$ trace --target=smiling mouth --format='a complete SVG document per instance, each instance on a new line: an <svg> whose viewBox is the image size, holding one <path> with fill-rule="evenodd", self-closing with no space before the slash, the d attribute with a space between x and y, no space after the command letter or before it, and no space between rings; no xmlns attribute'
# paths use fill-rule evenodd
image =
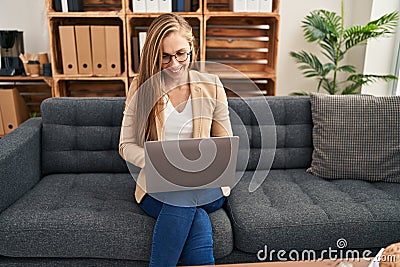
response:
<svg viewBox="0 0 400 267"><path fill-rule="evenodd" d="M170 68L169 71L173 73L178 73L182 70L183 66L179 66L178 68L172 68L174 69Z"/></svg>

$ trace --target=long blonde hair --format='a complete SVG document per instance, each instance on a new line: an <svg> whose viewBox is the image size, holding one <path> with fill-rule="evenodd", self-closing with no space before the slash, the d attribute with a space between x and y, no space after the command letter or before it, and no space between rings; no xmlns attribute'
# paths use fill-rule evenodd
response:
<svg viewBox="0 0 400 267"><path fill-rule="evenodd" d="M137 143L143 147L145 141L156 140L157 136L155 124L156 114L162 111L161 102L160 100L164 93L162 88L161 75L157 75L156 78L149 79L161 71L161 58L162 60L161 46L162 40L171 33L178 31L186 38L190 45L192 54L190 58L190 63L193 63L197 57L195 46L195 39L190 24L183 18L177 14L169 13L165 13L153 20L147 31L146 40L142 49L137 86L141 89L136 92L137 101L136 104L136 126L134 130ZM141 86L145 84L145 88L141 88Z"/></svg>

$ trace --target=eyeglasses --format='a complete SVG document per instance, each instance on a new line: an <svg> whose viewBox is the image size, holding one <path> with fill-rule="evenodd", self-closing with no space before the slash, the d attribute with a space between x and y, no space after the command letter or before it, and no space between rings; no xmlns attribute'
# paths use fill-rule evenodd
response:
<svg viewBox="0 0 400 267"><path fill-rule="evenodd" d="M185 62L192 53L193 52L177 52L177 53L172 55L168 54L163 54L162 57L162 64L167 64L171 62L173 56L179 63Z"/></svg>

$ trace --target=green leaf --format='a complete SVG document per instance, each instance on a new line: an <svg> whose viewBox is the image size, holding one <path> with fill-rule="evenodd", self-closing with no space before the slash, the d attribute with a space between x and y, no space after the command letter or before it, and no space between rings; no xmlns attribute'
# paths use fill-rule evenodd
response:
<svg viewBox="0 0 400 267"><path fill-rule="evenodd" d="M303 29L305 38L308 42L312 42L325 39L326 33L328 30L325 23L323 19L320 15L320 13L317 9L317 11L313 11L308 15L306 16L304 21L302 21L303 25Z"/></svg>
<svg viewBox="0 0 400 267"><path fill-rule="evenodd" d="M310 93L304 92L292 92L294 93L290 93L290 95L295 96L306 96L310 95Z"/></svg>
<svg viewBox="0 0 400 267"><path fill-rule="evenodd" d="M320 11L330 33L332 35L336 38L339 37L341 30L341 23L342 19L337 13L328 11L326 10L322 10Z"/></svg>
<svg viewBox="0 0 400 267"><path fill-rule="evenodd" d="M370 39L379 37L384 35L393 34L395 29L397 25L397 22L399 18L399 13L398 11L387 14L384 15L378 19L370 22L366 26L355 25L348 28L344 31L344 36L346 51L353 47L359 45L364 44Z"/></svg>
<svg viewBox="0 0 400 267"><path fill-rule="evenodd" d="M332 70L333 72L336 68L336 66L334 64L330 63L327 63L323 65L323 70L321 74L323 75L320 75L324 77L327 76Z"/></svg>
<svg viewBox="0 0 400 267"><path fill-rule="evenodd" d="M358 83L354 83L346 87L345 88L341 93L343 95L354 94L358 94L359 92L360 87L361 89L362 84Z"/></svg>
<svg viewBox="0 0 400 267"><path fill-rule="evenodd" d="M398 79L396 76L392 75L384 75L366 74L353 74L355 75L350 75L347 79L347 81L360 82L362 82L362 85L365 84L377 82L378 80L382 80L386 82Z"/></svg>
<svg viewBox="0 0 400 267"><path fill-rule="evenodd" d="M356 72L356 68L354 66L350 65L343 65L345 66L341 66L337 68L337 71L341 72L345 72L354 73Z"/></svg>
<svg viewBox="0 0 400 267"><path fill-rule="evenodd" d="M315 77L322 76L323 71L323 67L321 62L319 61L318 57L311 53L308 53L304 51L296 52L292 52L288 53L295 59L298 64L302 64L299 67L300 70L303 70L303 74L307 77Z"/></svg>
<svg viewBox="0 0 400 267"><path fill-rule="evenodd" d="M337 86L334 82L333 80L326 80L322 85L323 89L328 92L328 93L332 95L336 94L337 90Z"/></svg>

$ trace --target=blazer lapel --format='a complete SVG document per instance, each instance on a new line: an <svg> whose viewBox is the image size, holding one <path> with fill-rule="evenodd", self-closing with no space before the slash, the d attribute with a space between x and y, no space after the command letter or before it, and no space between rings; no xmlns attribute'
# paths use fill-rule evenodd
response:
<svg viewBox="0 0 400 267"><path fill-rule="evenodd" d="M193 126L193 138L197 138L201 137L202 118L203 112L203 95L202 88L191 82L190 87L191 94L192 102L191 100L192 106Z"/></svg>
<svg viewBox="0 0 400 267"><path fill-rule="evenodd" d="M156 123L157 139L158 140L164 140L164 116L165 100L162 96L160 105L161 103L162 110L159 114L155 119Z"/></svg>

